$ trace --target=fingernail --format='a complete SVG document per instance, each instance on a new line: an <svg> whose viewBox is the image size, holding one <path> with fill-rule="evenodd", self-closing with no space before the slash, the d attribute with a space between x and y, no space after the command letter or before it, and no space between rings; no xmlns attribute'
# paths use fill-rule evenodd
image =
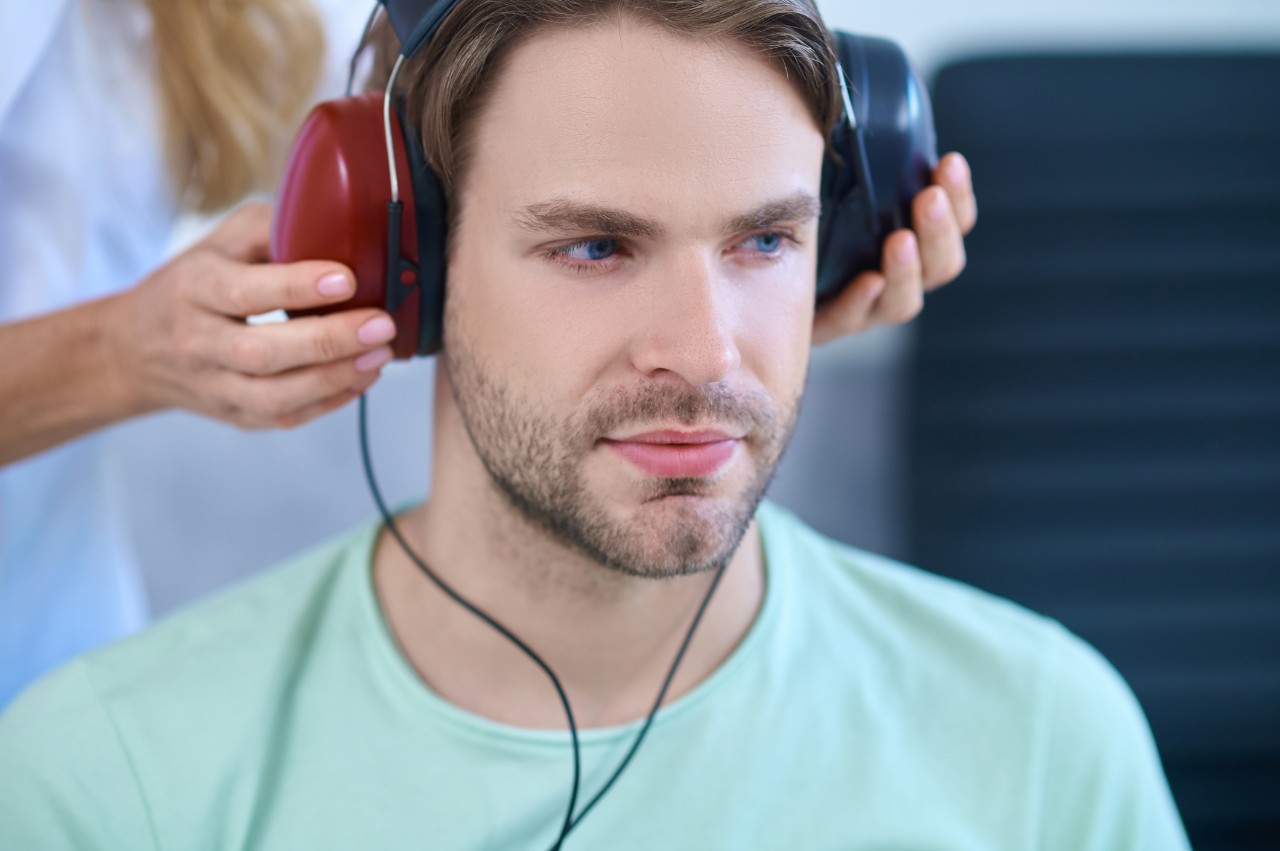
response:
<svg viewBox="0 0 1280 851"><path fill-rule="evenodd" d="M951 156L946 163L946 173L950 181L958 183L964 179L965 175L965 169L964 162L960 156Z"/></svg>
<svg viewBox="0 0 1280 851"><path fill-rule="evenodd" d="M367 372L383 365L391 359L392 355L391 349L387 347L383 347L363 354L354 361L354 366L358 372Z"/></svg>
<svg viewBox="0 0 1280 851"><path fill-rule="evenodd" d="M351 290L351 281L344 273L332 273L321 278L317 282L316 288L320 295L327 297L335 297L349 294Z"/></svg>
<svg viewBox="0 0 1280 851"><path fill-rule="evenodd" d="M894 252L894 259L901 264L914 264L917 260L917 254L918 250L916 241L913 235L909 234L900 240Z"/></svg>
<svg viewBox="0 0 1280 851"><path fill-rule="evenodd" d="M378 373L373 373L360 378L351 385L349 389L354 392L358 393L362 393L371 387L381 375Z"/></svg>
<svg viewBox="0 0 1280 851"><path fill-rule="evenodd" d="M878 279L867 289L864 295L865 300L869 302L873 301L879 297L883 292L885 288L885 283L884 279Z"/></svg>
<svg viewBox="0 0 1280 851"><path fill-rule="evenodd" d="M932 199L928 202L927 209L927 215L930 220L939 221L943 219L947 213L947 204L945 193L939 189L934 194Z"/></svg>
<svg viewBox="0 0 1280 851"><path fill-rule="evenodd" d="M365 345L373 345L387 342L395 336L395 326L390 318L383 316L379 316L369 320L360 327L357 333L358 340Z"/></svg>

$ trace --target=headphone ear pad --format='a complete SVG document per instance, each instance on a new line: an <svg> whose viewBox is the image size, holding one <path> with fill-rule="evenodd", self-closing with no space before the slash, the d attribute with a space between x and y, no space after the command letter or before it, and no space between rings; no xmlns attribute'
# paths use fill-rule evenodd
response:
<svg viewBox="0 0 1280 851"><path fill-rule="evenodd" d="M417 354L425 356L439 352L443 339L443 310L446 280L448 237L448 211L444 186L426 159L418 134L405 130L403 137L413 189L414 218L417 225L416 243L418 250L420 291ZM399 126L408 127L402 119Z"/></svg>
<svg viewBox="0 0 1280 851"><path fill-rule="evenodd" d="M320 103L306 118L290 150L275 207L270 238L270 260L282 263L319 259L340 262L355 272L356 293L348 300L323 307L289 311L290 316L322 315L354 308L390 309L398 331L391 345L396 358L409 358L419 350L421 305L418 281L418 230L410 168L398 117L393 115L393 145L404 212L399 230L399 256L389 263L388 248L390 184L383 119L383 94L372 93ZM389 302L388 269L393 269L403 297L393 304Z"/></svg>

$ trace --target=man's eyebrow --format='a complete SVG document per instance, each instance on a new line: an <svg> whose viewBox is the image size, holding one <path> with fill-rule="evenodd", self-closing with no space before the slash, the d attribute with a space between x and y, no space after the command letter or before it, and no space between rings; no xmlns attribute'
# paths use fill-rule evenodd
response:
<svg viewBox="0 0 1280 851"><path fill-rule="evenodd" d="M549 201L533 204L517 212L514 217L517 224L530 231L555 233L576 232L615 236L652 238L662 235L662 227L655 222L621 210L564 199L554 199Z"/></svg>
<svg viewBox="0 0 1280 851"><path fill-rule="evenodd" d="M530 205L515 213L514 218L517 224L528 231L554 233L585 233L627 237L657 238L663 235L665 229L656 222L618 209L560 198ZM764 229L785 222L800 224L818 218L822 205L812 194L801 191L789 197L770 201L746 213L733 217L726 223L725 232L732 233Z"/></svg>
<svg viewBox="0 0 1280 851"><path fill-rule="evenodd" d="M727 231L731 233L764 229L783 223L803 224L819 217L821 210L821 205L818 199L806 192L800 191L790 197L768 202L749 212L731 219L727 226Z"/></svg>

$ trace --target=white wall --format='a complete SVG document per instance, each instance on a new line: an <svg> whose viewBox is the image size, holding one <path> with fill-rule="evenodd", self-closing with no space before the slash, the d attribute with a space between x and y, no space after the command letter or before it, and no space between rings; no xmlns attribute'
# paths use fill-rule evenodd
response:
<svg viewBox="0 0 1280 851"><path fill-rule="evenodd" d="M902 44L924 72L929 73L954 55L980 50L1003 49L1166 47L1204 49L1280 46L1280 0L1051 0L883 0L876 2L849 0L819 0L819 6L830 27L889 37Z"/></svg>

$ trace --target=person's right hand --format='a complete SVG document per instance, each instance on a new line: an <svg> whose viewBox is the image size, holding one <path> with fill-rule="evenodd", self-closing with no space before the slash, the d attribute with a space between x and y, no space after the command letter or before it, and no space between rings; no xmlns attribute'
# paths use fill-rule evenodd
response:
<svg viewBox="0 0 1280 851"><path fill-rule="evenodd" d="M341 302L355 293L352 270L327 260L273 265L267 261L271 208L265 204L249 204L235 211L203 240L162 267L118 298L111 336L124 376L142 411L178 406L247 428L294 427L347 403L373 384L392 352L387 344L396 332L390 315L378 309L352 309L320 317L295 318L283 323L247 324L244 318L280 309L293 310Z"/></svg>

